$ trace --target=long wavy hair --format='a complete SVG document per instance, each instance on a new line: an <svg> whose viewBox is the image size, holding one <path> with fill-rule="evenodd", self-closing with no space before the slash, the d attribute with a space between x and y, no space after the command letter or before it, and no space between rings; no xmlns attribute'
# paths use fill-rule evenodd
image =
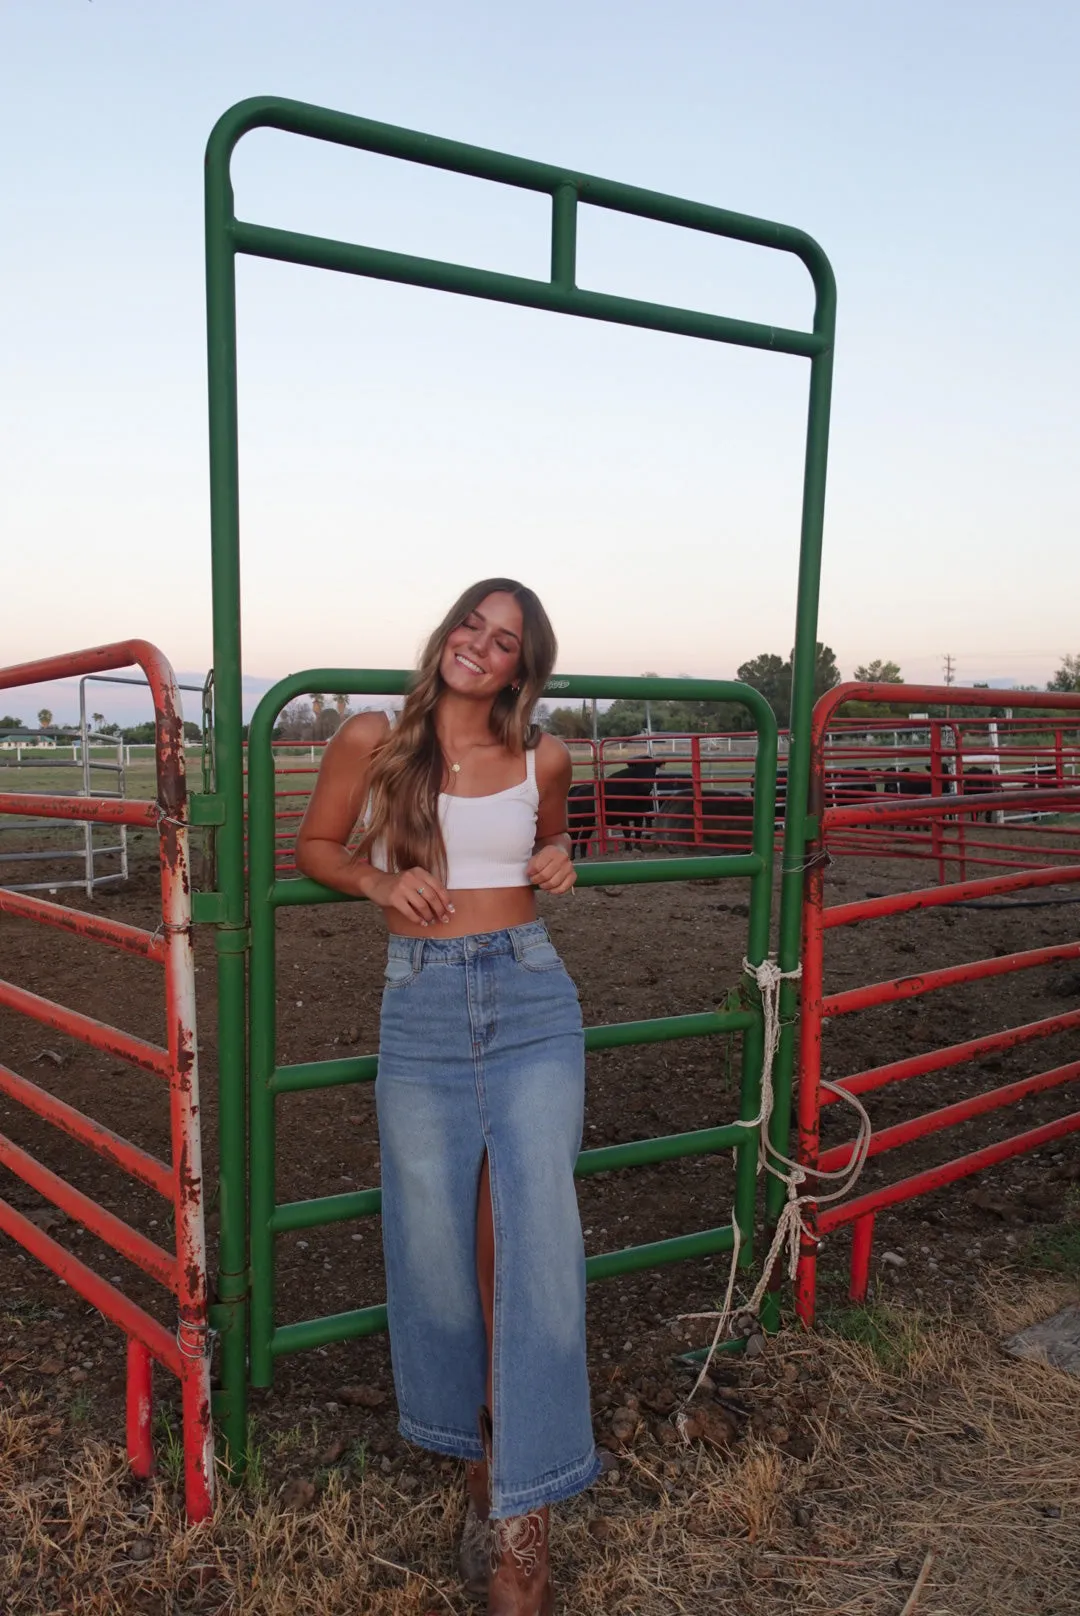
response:
<svg viewBox="0 0 1080 1616"><path fill-rule="evenodd" d="M370 774L367 816L357 855L367 858L378 843L388 869L398 871L418 865L445 881L447 860L437 807L446 765L435 726L435 710L446 686L439 667L448 636L492 593L508 593L517 601L523 616L520 660L514 683L497 693L489 718L492 736L516 755L536 746L541 735L531 716L551 675L557 653L557 642L549 618L536 594L517 580L496 577L479 581L464 591L426 642L397 724L374 753Z"/></svg>

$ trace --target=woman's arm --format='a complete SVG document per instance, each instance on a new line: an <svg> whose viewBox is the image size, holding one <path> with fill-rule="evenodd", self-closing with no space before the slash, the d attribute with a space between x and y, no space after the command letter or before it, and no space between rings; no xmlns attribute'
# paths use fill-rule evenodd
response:
<svg viewBox="0 0 1080 1616"><path fill-rule="evenodd" d="M566 745L553 736L544 734L537 747L536 776L540 799L533 856L526 870L529 881L543 890L556 894L566 893L575 885L577 879L571 857L572 844L568 829L567 798L572 779L572 761Z"/></svg>
<svg viewBox="0 0 1080 1616"><path fill-rule="evenodd" d="M349 896L368 898L384 909L394 909L408 919L426 925L453 912L447 892L428 872L418 868L398 873L381 872L347 845L367 798L371 763L375 749L387 737L388 725L384 714L367 713L354 716L341 725L326 749L312 795L297 834L295 850L296 864L303 874Z"/></svg>

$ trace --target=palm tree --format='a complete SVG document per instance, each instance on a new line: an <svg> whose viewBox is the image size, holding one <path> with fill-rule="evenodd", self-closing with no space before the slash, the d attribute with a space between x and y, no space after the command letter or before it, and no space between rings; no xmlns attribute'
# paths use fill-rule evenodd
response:
<svg viewBox="0 0 1080 1616"><path fill-rule="evenodd" d="M99 730L105 721L105 714L96 712L91 715L91 721L95 731Z"/></svg>
<svg viewBox="0 0 1080 1616"><path fill-rule="evenodd" d="M334 697L334 704L340 719L344 719L350 704L348 695L343 694L339 694Z"/></svg>
<svg viewBox="0 0 1080 1616"><path fill-rule="evenodd" d="M53 724L53 714L48 708L43 708L37 714L39 727L43 729L50 728Z"/></svg>
<svg viewBox="0 0 1080 1616"><path fill-rule="evenodd" d="M326 705L327 697L323 694L313 694L311 697L311 705L317 720L324 709Z"/></svg>

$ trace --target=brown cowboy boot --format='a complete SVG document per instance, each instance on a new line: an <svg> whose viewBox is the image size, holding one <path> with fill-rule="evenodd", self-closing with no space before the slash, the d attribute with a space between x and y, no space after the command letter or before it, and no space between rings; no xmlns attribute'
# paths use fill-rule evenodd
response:
<svg viewBox="0 0 1080 1616"><path fill-rule="evenodd" d="M487 1582L488 1616L554 1616L554 1595L550 1574L548 1541L549 1533L549 1509L545 1507L527 1514L488 1522L490 1548L489 1575ZM489 1478L492 1456L492 1423L489 1409L483 1406L479 1412L480 1436Z"/></svg>
<svg viewBox="0 0 1080 1616"><path fill-rule="evenodd" d="M488 1616L554 1616L555 1607L549 1560L549 1511L546 1506L524 1515L491 1521L491 1572L488 1588Z"/></svg>
<svg viewBox="0 0 1080 1616"><path fill-rule="evenodd" d="M490 1495L490 1483L487 1458L466 1464L465 1473L467 1500L466 1516L459 1544L458 1559L459 1574L467 1596L476 1600L484 1597L487 1587L491 1552Z"/></svg>

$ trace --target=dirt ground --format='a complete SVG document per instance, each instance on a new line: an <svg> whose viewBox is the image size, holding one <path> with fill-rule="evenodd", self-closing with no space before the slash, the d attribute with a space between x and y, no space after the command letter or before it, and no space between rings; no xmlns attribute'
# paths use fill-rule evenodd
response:
<svg viewBox="0 0 1080 1616"><path fill-rule="evenodd" d="M1080 1405L1071 1376L1001 1352L1001 1336L1080 1298L1078 1285L1059 1279L1002 1284L1000 1274L972 1319L933 1319L892 1303L849 1316L843 1334L788 1332L772 1339L763 1357L719 1363L680 1432L655 1392L623 1390L610 1466L596 1486L554 1512L553 1559L560 1616L989 1616L1073 1616L1080 1579ZM316 1433L308 1420L265 1437L247 1487L223 1490L211 1525L187 1527L175 1495L175 1465L147 1484L131 1480L119 1449L85 1433L76 1439L52 1400L26 1389L0 1406L0 1607L7 1616L438 1616L466 1616L454 1571L454 1546L463 1515L463 1490L444 1474L389 1468L332 1444L313 1464L304 1451ZM309 1465L281 1488L271 1485L262 1456ZM797 1450L787 1428L804 1427Z"/></svg>
<svg viewBox="0 0 1080 1616"><path fill-rule="evenodd" d="M541 907L580 991L586 1024L702 1010L717 1005L740 979L747 913L743 883L594 888ZM896 1304L964 1316L989 1282L1057 1250L1075 1224L1080 1172L1080 1133L878 1217L872 1272L878 1293ZM272 1481L322 1474L357 1457L408 1489L426 1486L440 1463L407 1448L395 1434L387 1342L376 1338L279 1361L275 1387L255 1396L254 1438ZM0 1376L4 1398L39 1392L67 1428L121 1439L124 1358L120 1337L5 1238L0 1241ZM367 905L280 911L278 1060L295 1063L375 1049L383 944L379 917ZM703 1326L671 1325L678 1315L713 1308L724 1290L728 1260L720 1257L607 1281L590 1289L590 1361L598 1438L617 1449L612 1423L629 1399L661 1416L673 1406L681 1384L673 1351L700 1339ZM829 933L826 990L1077 938L1080 907L1064 901L1076 886L1023 895L1053 902L933 910ZM825 1074L837 1077L907 1055L1080 1007L1080 962L1003 976L839 1020L826 1029ZM736 1116L737 1043L705 1038L590 1055L585 1144L602 1145L723 1123ZM145 1036L163 1037L158 967L6 917L0 918L0 977ZM580 1205L590 1254L712 1226L728 1220L733 1176L727 1156L601 1175L580 1182ZM167 1155L166 1106L156 1080L13 1014L0 1011L0 1060L149 1149ZM370 1187L379 1180L372 1087L355 1085L285 1098L278 1105L278 1200ZM299 1320L383 1299L378 1219L286 1236L278 1244L278 1319ZM1080 1056L1075 1030L973 1064L884 1089L866 1098L876 1129ZM7 1102L0 1100L0 1129L97 1199L167 1246L168 1212L153 1196ZM1065 1085L868 1163L859 1190L889 1181L1076 1109L1075 1089ZM160 1296L145 1279L5 1173L1 1193L166 1319ZM210 1180L215 1159L214 939L206 929L197 944L204 1149ZM930 883L933 867L847 857L828 872L830 902ZM151 842L135 833L133 882L98 894L96 910L153 928L158 915ZM805 1457L820 1438L811 1407L796 1400L759 1433L790 1458ZM843 1306L850 1236L844 1230L825 1242L819 1263L822 1309ZM826 1145L850 1135L839 1106L825 1113ZM173 1388L162 1374L159 1389L167 1408Z"/></svg>

